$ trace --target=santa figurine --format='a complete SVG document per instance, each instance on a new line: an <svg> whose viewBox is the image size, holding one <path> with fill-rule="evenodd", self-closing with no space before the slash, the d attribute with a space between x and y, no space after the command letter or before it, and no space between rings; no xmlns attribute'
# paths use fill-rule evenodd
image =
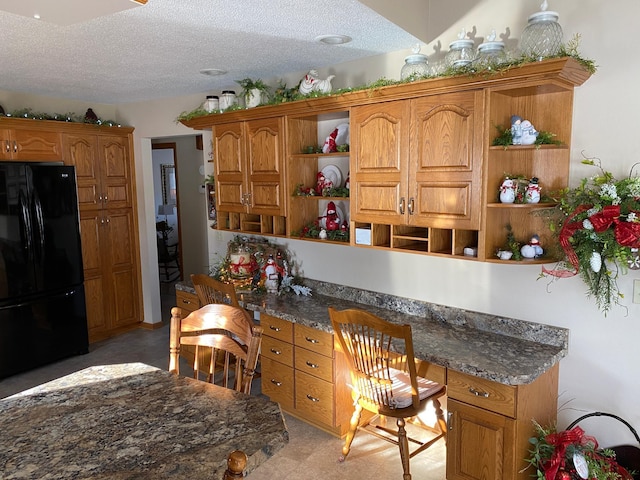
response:
<svg viewBox="0 0 640 480"><path fill-rule="evenodd" d="M335 203L332 201L330 201L327 206L326 223L326 227L327 231L334 231L340 229L341 223L341 219L338 215L336 209Z"/></svg>
<svg viewBox="0 0 640 480"><path fill-rule="evenodd" d="M322 196L325 189L330 189L333 185L332 181L327 179L324 175L322 171L317 173L317 179L315 191L316 195Z"/></svg>

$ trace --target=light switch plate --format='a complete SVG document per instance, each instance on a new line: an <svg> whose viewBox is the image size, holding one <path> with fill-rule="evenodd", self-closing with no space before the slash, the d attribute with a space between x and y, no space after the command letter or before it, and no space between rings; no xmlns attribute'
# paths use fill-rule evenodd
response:
<svg viewBox="0 0 640 480"><path fill-rule="evenodd" d="M633 285L633 303L636 304L640 304L640 279L635 279Z"/></svg>

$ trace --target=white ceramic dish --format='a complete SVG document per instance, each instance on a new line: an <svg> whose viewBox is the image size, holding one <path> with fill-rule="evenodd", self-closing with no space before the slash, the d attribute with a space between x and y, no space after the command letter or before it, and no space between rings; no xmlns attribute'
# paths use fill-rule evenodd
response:
<svg viewBox="0 0 640 480"><path fill-rule="evenodd" d="M342 186L342 175L340 169L334 165L326 165L321 171L325 177L325 179L330 180L332 183L334 188L338 188Z"/></svg>

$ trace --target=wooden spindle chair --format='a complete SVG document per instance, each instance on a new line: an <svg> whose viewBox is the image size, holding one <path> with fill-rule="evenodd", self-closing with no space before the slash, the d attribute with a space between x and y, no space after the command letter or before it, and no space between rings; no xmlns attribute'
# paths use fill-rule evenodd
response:
<svg viewBox="0 0 640 480"><path fill-rule="evenodd" d="M192 274L191 279L199 299L201 305L205 305L215 303L222 303L235 306L239 306L234 285L230 283L225 283L204 274Z"/></svg>
<svg viewBox="0 0 640 480"><path fill-rule="evenodd" d="M330 307L329 312L335 335L350 367L352 380L352 392L355 408L342 452L341 460L346 459L357 430L362 429L394 444L399 446L405 480L411 480L409 459L428 448L441 438L446 438L446 422L438 399L446 393L446 386L418 376L415 359L410 325L399 325L388 322L364 310L354 309L338 311ZM406 419L417 420L416 424L431 431L428 441L407 437ZM437 419L434 427L427 425L417 419L429 402L433 402ZM387 428L385 423L380 424L379 419L385 417L396 418L397 431ZM359 426L363 409L373 413L373 417L365 425ZM420 446L409 452L409 441Z"/></svg>
<svg viewBox="0 0 640 480"><path fill-rule="evenodd" d="M180 351L181 345L190 345L195 347L195 357L193 361L193 377L199 379L201 370L207 371L206 380L216 384L216 373L220 378L222 386L249 394L254 376L261 344L263 328L253 322L246 310L239 307L222 304L208 304L182 318L181 308L175 307L171 310L170 343L170 354L169 371L179 375ZM208 349L210 361L206 367L200 364L200 349ZM233 379L233 387L229 386Z"/></svg>

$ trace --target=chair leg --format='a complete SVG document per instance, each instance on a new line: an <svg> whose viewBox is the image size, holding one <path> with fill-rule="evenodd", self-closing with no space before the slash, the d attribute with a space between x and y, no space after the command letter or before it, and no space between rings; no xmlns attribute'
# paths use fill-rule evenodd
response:
<svg viewBox="0 0 640 480"><path fill-rule="evenodd" d="M356 402L354 411L351 418L350 423L350 428L347 434L345 439L345 443L342 449L342 455L338 461L344 461L349 453L351 445L357 431L360 420L362 413L362 406Z"/></svg>
<svg viewBox="0 0 640 480"><path fill-rule="evenodd" d="M448 428L441 405L437 397L432 400L435 409L435 413L437 418L437 423L438 423L442 433L442 437L446 445L447 435L447 428Z"/></svg>
<svg viewBox="0 0 640 480"><path fill-rule="evenodd" d="M398 418L396 423L398 427L398 442L400 453L403 469L403 480L411 480L409 461L410 457L409 450L407 435L405 428L405 422L404 418Z"/></svg>

